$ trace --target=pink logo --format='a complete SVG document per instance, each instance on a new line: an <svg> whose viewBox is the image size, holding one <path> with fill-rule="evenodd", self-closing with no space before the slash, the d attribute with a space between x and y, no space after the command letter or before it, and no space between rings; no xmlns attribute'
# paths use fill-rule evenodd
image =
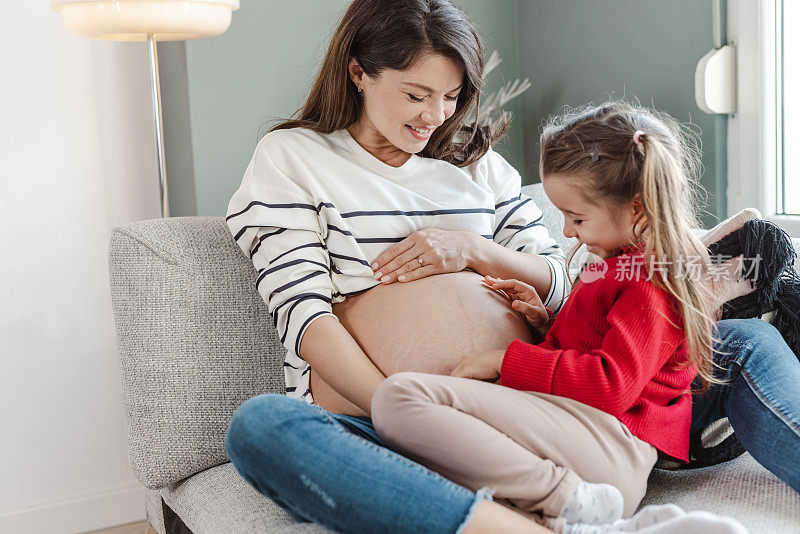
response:
<svg viewBox="0 0 800 534"><path fill-rule="evenodd" d="M608 270L608 264L604 261L599 261L599 262L587 264L583 271L581 272L580 277L581 282L586 283L591 283L604 278Z"/></svg>

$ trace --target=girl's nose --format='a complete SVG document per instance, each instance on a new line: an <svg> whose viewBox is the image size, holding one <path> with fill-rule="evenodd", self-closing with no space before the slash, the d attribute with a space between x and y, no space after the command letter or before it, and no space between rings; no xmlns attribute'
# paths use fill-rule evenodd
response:
<svg viewBox="0 0 800 534"><path fill-rule="evenodd" d="M577 234L572 226L565 223L563 229L563 234L566 238L570 238L577 237Z"/></svg>

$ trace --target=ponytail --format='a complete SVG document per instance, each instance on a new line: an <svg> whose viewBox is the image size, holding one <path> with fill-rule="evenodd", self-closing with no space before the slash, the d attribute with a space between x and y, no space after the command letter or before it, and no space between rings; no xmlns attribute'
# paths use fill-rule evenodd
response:
<svg viewBox="0 0 800 534"><path fill-rule="evenodd" d="M668 148L656 137L651 138L645 134L640 137L642 141L643 162L641 176L641 196L644 209L634 227L634 234L644 245L645 265L659 265L659 276L652 276L653 284L668 291L677 301L683 323L690 363L697 368L703 384L702 391L707 389L708 384L720 382L713 375L713 320L710 307L711 297L710 288L699 281L708 279L708 267L710 263L708 251L690 229L700 225L693 211L683 209L689 202L685 185L678 163ZM690 258L695 258L694 264L699 270L699 280L691 280L685 263Z"/></svg>

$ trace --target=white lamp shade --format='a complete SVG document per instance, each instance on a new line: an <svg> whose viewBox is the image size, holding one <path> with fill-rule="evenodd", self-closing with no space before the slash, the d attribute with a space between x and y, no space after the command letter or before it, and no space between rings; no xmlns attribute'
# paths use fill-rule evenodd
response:
<svg viewBox="0 0 800 534"><path fill-rule="evenodd" d="M159 41L182 40L217 36L226 31L230 24L232 11L239 9L239 0L51 0L52 9L61 13L67 28L78 35L98 39L121 41L145 41L150 33Z"/></svg>

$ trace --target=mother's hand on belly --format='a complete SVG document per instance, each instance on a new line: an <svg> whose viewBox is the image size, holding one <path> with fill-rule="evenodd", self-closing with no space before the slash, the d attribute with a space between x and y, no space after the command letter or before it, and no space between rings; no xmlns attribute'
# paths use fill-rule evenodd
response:
<svg viewBox="0 0 800 534"><path fill-rule="evenodd" d="M470 266L470 256L476 249L476 239L486 239L474 233L466 231L452 231L433 228L426 228L413 233L388 249L374 260L371 266L376 279L387 285L396 281L409 282L436 274L460 272Z"/></svg>
<svg viewBox="0 0 800 534"><path fill-rule="evenodd" d="M508 300L483 284L483 277L469 270L423 278L413 282L401 284L379 285L333 306L333 312L380 371L386 376L403 371L414 371L448 375L457 366L465 354L505 349L515 338L534 343L534 339L523 316L511 308ZM357 413L350 408L351 404L326 385L314 372L312 367L312 393L316 404L339 413Z"/></svg>

